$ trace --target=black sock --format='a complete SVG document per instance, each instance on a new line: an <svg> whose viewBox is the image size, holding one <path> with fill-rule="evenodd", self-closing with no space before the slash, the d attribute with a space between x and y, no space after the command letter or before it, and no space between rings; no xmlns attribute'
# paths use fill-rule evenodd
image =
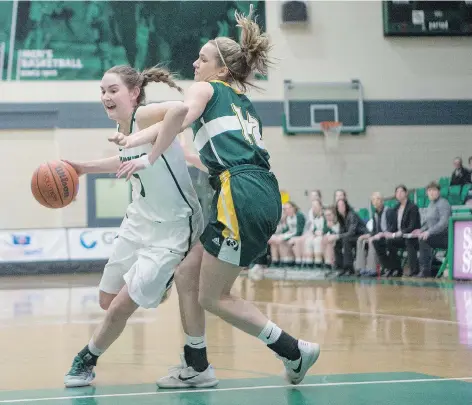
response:
<svg viewBox="0 0 472 405"><path fill-rule="evenodd" d="M202 372L206 370L209 365L207 357L206 347L198 349L197 348L193 348L185 344L184 349L184 354L187 365L193 367L194 370L198 372Z"/></svg>
<svg viewBox="0 0 472 405"><path fill-rule="evenodd" d="M97 356L90 352L90 351L87 344L78 354L86 363L91 365L96 366L97 362L99 356Z"/></svg>
<svg viewBox="0 0 472 405"><path fill-rule="evenodd" d="M298 340L287 334L283 330L279 338L275 343L267 345L268 347L282 357L286 358L290 360L295 360L299 359L301 355L300 351L298 347Z"/></svg>

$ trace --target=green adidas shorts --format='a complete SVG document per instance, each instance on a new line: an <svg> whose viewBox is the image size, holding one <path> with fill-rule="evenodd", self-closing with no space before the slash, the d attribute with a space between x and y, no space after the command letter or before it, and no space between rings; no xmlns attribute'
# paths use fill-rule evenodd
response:
<svg viewBox="0 0 472 405"><path fill-rule="evenodd" d="M267 252L267 242L275 232L281 217L282 209L280 193L277 180L273 173L266 169L251 165L242 165L230 169L222 173L214 187L216 191L212 203L209 216L209 222L200 239L206 251L221 260L242 267L246 267Z"/></svg>

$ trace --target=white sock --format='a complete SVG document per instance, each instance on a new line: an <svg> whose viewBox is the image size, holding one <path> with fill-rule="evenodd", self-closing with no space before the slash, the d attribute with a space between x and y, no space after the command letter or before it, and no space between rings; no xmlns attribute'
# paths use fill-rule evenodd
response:
<svg viewBox="0 0 472 405"><path fill-rule="evenodd" d="M205 348L206 346L206 341L204 336L200 337L195 337L185 334L186 344L187 345L192 348L199 349Z"/></svg>
<svg viewBox="0 0 472 405"><path fill-rule="evenodd" d="M96 356L101 356L105 351L106 350L102 350L96 347L93 341L93 338L91 338L90 342L89 340L88 348L90 352L91 353Z"/></svg>
<svg viewBox="0 0 472 405"><path fill-rule="evenodd" d="M302 263L302 259L298 258L296 260L295 258L295 263L299 265Z"/></svg>
<svg viewBox="0 0 472 405"><path fill-rule="evenodd" d="M305 259L305 263L309 265L313 264L313 260L308 258L309 259Z"/></svg>
<svg viewBox="0 0 472 405"><path fill-rule="evenodd" d="M282 331L277 325L270 321L268 321L266 325L261 332L258 337L261 341L262 341L267 345L269 345L275 343L279 338L282 332Z"/></svg>

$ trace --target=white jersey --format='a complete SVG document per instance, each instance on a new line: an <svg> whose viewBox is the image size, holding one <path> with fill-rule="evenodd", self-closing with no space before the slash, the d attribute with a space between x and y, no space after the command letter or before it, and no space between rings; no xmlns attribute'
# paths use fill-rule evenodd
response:
<svg viewBox="0 0 472 405"><path fill-rule="evenodd" d="M176 138L169 147L156 161L152 166L134 173L130 180L132 185L132 205L140 215L150 220L159 222L174 221L189 217L200 212L201 207L188 170L184 154L179 142ZM127 149L120 149L120 158L122 162L138 158L146 154L150 154L152 150L152 144L148 144ZM138 127L133 114L130 130L130 134L139 131Z"/></svg>

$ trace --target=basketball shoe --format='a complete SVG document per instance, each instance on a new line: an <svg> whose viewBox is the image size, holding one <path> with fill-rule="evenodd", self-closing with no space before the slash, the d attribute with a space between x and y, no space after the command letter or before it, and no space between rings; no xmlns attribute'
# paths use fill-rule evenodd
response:
<svg viewBox="0 0 472 405"><path fill-rule="evenodd" d="M219 382L216 378L213 367L210 365L202 372L198 372L193 369L193 367L187 365L183 352L180 356L181 358L181 364L170 368L168 375L159 379L156 383L159 388L210 388L216 386Z"/></svg>
<svg viewBox="0 0 472 405"><path fill-rule="evenodd" d="M301 354L300 358L296 360L289 360L277 355L275 356L283 361L285 368L284 378L288 382L295 385L299 384L304 378L309 369L317 360L320 354L320 348L319 344L307 342L302 340L298 340L298 347Z"/></svg>
<svg viewBox="0 0 472 405"><path fill-rule="evenodd" d="M86 356L82 357L78 355L74 359L71 368L64 378L64 383L67 388L79 387L88 386L92 382L95 377L94 366L90 361L92 359L87 359Z"/></svg>

